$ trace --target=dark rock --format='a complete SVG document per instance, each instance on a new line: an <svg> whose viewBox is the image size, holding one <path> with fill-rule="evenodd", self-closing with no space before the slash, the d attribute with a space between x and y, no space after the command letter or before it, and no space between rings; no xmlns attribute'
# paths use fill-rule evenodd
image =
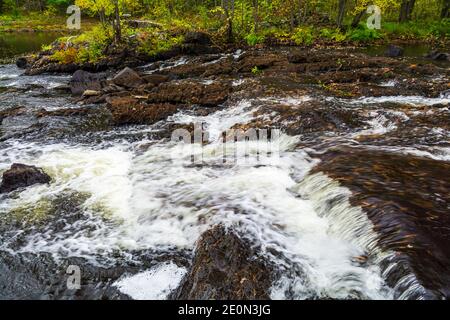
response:
<svg viewBox="0 0 450 320"><path fill-rule="evenodd" d="M275 64L282 61L287 59L278 54L262 52L251 52L247 54L243 54L240 58L238 67L238 71L245 72L251 72L256 66L260 70L266 69L271 67Z"/></svg>
<svg viewBox="0 0 450 320"><path fill-rule="evenodd" d="M433 60L442 61L450 61L450 54L434 50L427 54L426 57Z"/></svg>
<svg viewBox="0 0 450 320"><path fill-rule="evenodd" d="M403 56L404 49L401 47L393 45L389 45L385 52L385 55L389 57L396 57Z"/></svg>
<svg viewBox="0 0 450 320"><path fill-rule="evenodd" d="M3 178L2 183L0 186L0 193L5 193L13 191L17 189L26 187L31 186L37 184L45 184L50 182L51 178L41 169L34 166L30 166L21 164L14 163L10 169L3 173Z"/></svg>
<svg viewBox="0 0 450 320"><path fill-rule="evenodd" d="M29 64L29 59L28 61L27 57L21 57L16 60L16 66L21 69L25 69L27 68Z"/></svg>
<svg viewBox="0 0 450 320"><path fill-rule="evenodd" d="M302 52L292 52L292 53L288 55L288 61L291 63L304 63L308 62L308 57L306 53Z"/></svg>
<svg viewBox="0 0 450 320"><path fill-rule="evenodd" d="M135 88L145 83L145 80L135 71L130 68L126 67L115 76L112 80L113 83L119 86L125 87L128 88Z"/></svg>
<svg viewBox="0 0 450 320"><path fill-rule="evenodd" d="M180 81L176 82L172 81L172 82L163 83L154 89L149 96L148 101L153 103L192 104L196 104L206 106L216 106L226 101L231 90L231 85L227 82L218 81L208 85L203 83L188 81Z"/></svg>
<svg viewBox="0 0 450 320"><path fill-rule="evenodd" d="M92 73L85 71L81 70L77 70L73 75L70 84L70 88L73 95L81 95L87 90L93 90L97 91L101 90L104 85L104 81L106 80L106 74L102 73Z"/></svg>
<svg viewBox="0 0 450 320"><path fill-rule="evenodd" d="M181 107L169 103L153 104L148 104L139 99L131 97L108 97L106 101L108 102L108 108L112 115L112 120L115 125L138 124L152 124L165 119L169 116L177 112Z"/></svg>
<svg viewBox="0 0 450 320"><path fill-rule="evenodd" d="M398 281L408 274L414 274L421 285L428 289L433 299L448 299L450 291L450 239L449 235L450 217L448 209L450 202L450 181L448 177L450 166L448 162L422 157L372 149L339 147L320 155L322 161L312 172L321 171L352 191L350 202L353 206L362 208L374 225L374 230L378 235L377 245L383 250L391 250L396 253L390 264L395 265L395 269L390 271L386 282L392 287L397 287ZM410 134L417 128L409 130Z"/></svg>
<svg viewBox="0 0 450 320"><path fill-rule="evenodd" d="M170 80L170 78L169 77L165 75L155 74L151 74L141 77L148 83L152 83L150 84L158 85L164 82L166 82Z"/></svg>
<svg viewBox="0 0 450 320"><path fill-rule="evenodd" d="M258 258L254 249L234 232L227 230L222 226L218 225L204 233L198 242L192 266L180 285L171 296L172 299L199 299L203 300L212 299L216 300L243 299L269 299L269 292L271 285L271 268Z"/></svg>
<svg viewBox="0 0 450 320"><path fill-rule="evenodd" d="M59 63L54 61L49 55L44 55L32 63L28 66L25 72L26 75L36 75L46 73L72 73L80 69L80 66L74 63L64 64Z"/></svg>
<svg viewBox="0 0 450 320"><path fill-rule="evenodd" d="M185 33L184 42L186 44L210 45L211 43L211 39L209 35L207 33L195 31Z"/></svg>
<svg viewBox="0 0 450 320"><path fill-rule="evenodd" d="M50 253L12 253L5 251L0 251L0 300L7 300L19 299L48 300L127 300L131 298L126 295L121 293L113 283L128 271L133 269L121 266L114 266L110 268L103 268L92 264L81 258L72 258L62 259L59 264L53 259ZM67 284L70 279L70 275L68 267L72 265L79 266L81 271L80 289L70 289Z"/></svg>

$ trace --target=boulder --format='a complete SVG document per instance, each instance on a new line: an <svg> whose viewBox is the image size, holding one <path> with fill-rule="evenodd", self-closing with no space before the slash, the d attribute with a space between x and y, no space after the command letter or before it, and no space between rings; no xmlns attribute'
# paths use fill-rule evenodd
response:
<svg viewBox="0 0 450 320"><path fill-rule="evenodd" d="M73 95L81 95L87 90L100 91L104 85L106 78L106 74L102 73L92 73L85 71L81 70L77 70L73 75L71 80L69 84L71 91Z"/></svg>
<svg viewBox="0 0 450 320"><path fill-rule="evenodd" d="M13 191L17 189L26 187L31 186L37 184L45 184L50 182L51 178L41 169L34 166L30 166L22 164L14 163L9 170L3 173L3 177L2 182L0 186L0 193L5 193Z"/></svg>
<svg viewBox="0 0 450 320"><path fill-rule="evenodd" d="M212 299L216 300L269 299L269 293L271 286L271 268L259 258L251 245L239 237L236 233L218 225L205 232L198 241L194 259L191 268L179 286L172 294L170 298L186 300L207 300Z"/></svg>
<svg viewBox="0 0 450 320"><path fill-rule="evenodd" d="M184 43L187 44L210 45L211 43L211 39L209 35L207 33L195 31L190 31L185 34L184 39Z"/></svg>
<svg viewBox="0 0 450 320"><path fill-rule="evenodd" d="M108 108L112 115L112 120L114 125L141 124L152 124L165 119L169 116L175 114L181 106L177 106L169 103L152 104L148 104L135 97L108 97L106 100L108 104Z"/></svg>
<svg viewBox="0 0 450 320"><path fill-rule="evenodd" d="M403 56L404 50L402 47L397 46L393 45L389 45L385 52L385 55L389 57L398 57Z"/></svg>
<svg viewBox="0 0 450 320"><path fill-rule="evenodd" d="M25 57L19 57L16 61L16 66L21 69L25 69L29 67L33 60L33 58L29 56Z"/></svg>
<svg viewBox="0 0 450 320"><path fill-rule="evenodd" d="M125 87L128 88L135 88L145 83L145 81L137 72L132 69L128 67L126 67L115 76L112 80L113 83L119 86Z"/></svg>

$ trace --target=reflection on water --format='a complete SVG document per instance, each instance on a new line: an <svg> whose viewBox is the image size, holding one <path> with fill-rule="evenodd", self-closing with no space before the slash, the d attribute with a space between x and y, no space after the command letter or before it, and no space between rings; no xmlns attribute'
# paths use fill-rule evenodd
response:
<svg viewBox="0 0 450 320"><path fill-rule="evenodd" d="M49 44L58 38L62 36L62 33L56 32L18 32L16 33L0 33L0 60L11 58L18 55L28 53L39 51L43 45Z"/></svg>

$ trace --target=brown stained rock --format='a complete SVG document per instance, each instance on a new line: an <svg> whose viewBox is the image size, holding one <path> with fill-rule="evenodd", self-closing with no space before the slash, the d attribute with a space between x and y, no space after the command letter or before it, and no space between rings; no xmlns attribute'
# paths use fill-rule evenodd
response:
<svg viewBox="0 0 450 320"><path fill-rule="evenodd" d="M238 64L237 69L240 72L251 72L253 68L257 67L260 71L271 67L275 65L276 63L287 62L286 57L280 54L260 52L256 51L257 52L251 52L242 56Z"/></svg>
<svg viewBox="0 0 450 320"><path fill-rule="evenodd" d="M147 83L152 84L156 86L164 82L166 82L170 80L170 79L167 75L157 74L150 74L146 75L143 75L142 77Z"/></svg>
<svg viewBox="0 0 450 320"><path fill-rule="evenodd" d="M181 81L175 82L174 81L167 83L162 83L149 94L148 102L155 103L191 104L196 104L206 106L216 106L226 101L231 91L231 87L229 83L220 81L209 84L203 84L199 82L185 81Z"/></svg>
<svg viewBox="0 0 450 320"><path fill-rule="evenodd" d="M126 67L117 74L112 80L112 82L116 85L123 87L130 88L136 88L145 83L145 80L135 71L128 67Z"/></svg>
<svg viewBox="0 0 450 320"><path fill-rule="evenodd" d="M423 286L431 291L435 298L450 298L450 292L450 226L450 216L449 212L450 200L450 179L450 163L421 157L387 152L343 147L321 154L322 162L314 169L313 173L321 171L352 191L350 201L352 205L362 207L373 224L378 237L379 247L397 252L397 259L415 274ZM392 286L404 275L401 270L392 274L388 282Z"/></svg>
<svg viewBox="0 0 450 320"><path fill-rule="evenodd" d="M355 110L341 108L315 101L300 102L298 105L282 105L284 104L262 106L254 114L254 119L250 122L246 124L241 124L234 127L235 129L239 128L245 130L249 128L267 129L268 128L279 128L290 135L304 134L329 131L336 132L343 132L351 129L358 128L364 125L364 116Z"/></svg>
<svg viewBox="0 0 450 320"><path fill-rule="evenodd" d="M113 97L107 99L109 109L112 115L112 120L115 125L138 124L152 124L165 119L169 116L177 112L182 106L165 103L157 104L148 104L139 99L131 97Z"/></svg>
<svg viewBox="0 0 450 320"><path fill-rule="evenodd" d="M234 232L219 225L205 232L198 241L194 259L192 266L177 290L172 295L172 299L192 300L196 299L205 300L227 300L269 299L269 292L271 285L271 270L257 255L254 249Z"/></svg>
<svg viewBox="0 0 450 320"><path fill-rule="evenodd" d="M4 110L0 110L0 124L2 123L3 119L9 117L13 116L17 116L25 113L26 112L26 108L24 107L14 107Z"/></svg>
<svg viewBox="0 0 450 320"><path fill-rule="evenodd" d="M50 183L51 179L43 170L34 166L29 166L27 165L14 163L11 168L3 173L3 177L2 182L0 186L0 193L7 193L18 189L23 188L37 184L43 184Z"/></svg>

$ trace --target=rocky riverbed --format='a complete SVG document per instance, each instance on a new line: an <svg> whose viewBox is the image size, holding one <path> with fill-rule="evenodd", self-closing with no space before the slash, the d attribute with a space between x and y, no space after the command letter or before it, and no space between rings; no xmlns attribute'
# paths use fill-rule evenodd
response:
<svg viewBox="0 0 450 320"><path fill-rule="evenodd" d="M44 54L22 64L26 71L11 65L0 65L0 171L3 185L12 180L16 187L3 187L0 197L0 298L81 299L436 299L449 298L450 232L449 165L449 62L420 57L372 55L357 48L299 48L291 47L235 49L222 52L208 48L207 41L192 40L188 47L154 61L122 60L108 66L59 66L49 63ZM276 145L276 152L262 153L259 142L236 139L229 154L223 152L223 132L232 129L241 132L254 129L259 136L267 128L269 144ZM175 131L195 134L199 123L206 134L190 148L172 138ZM69 265L80 267L81 287L74 289L67 285ZM26 169L13 177L13 163L30 165ZM245 157L237 159L235 150L246 144ZM23 171L41 174L37 180Z"/></svg>

